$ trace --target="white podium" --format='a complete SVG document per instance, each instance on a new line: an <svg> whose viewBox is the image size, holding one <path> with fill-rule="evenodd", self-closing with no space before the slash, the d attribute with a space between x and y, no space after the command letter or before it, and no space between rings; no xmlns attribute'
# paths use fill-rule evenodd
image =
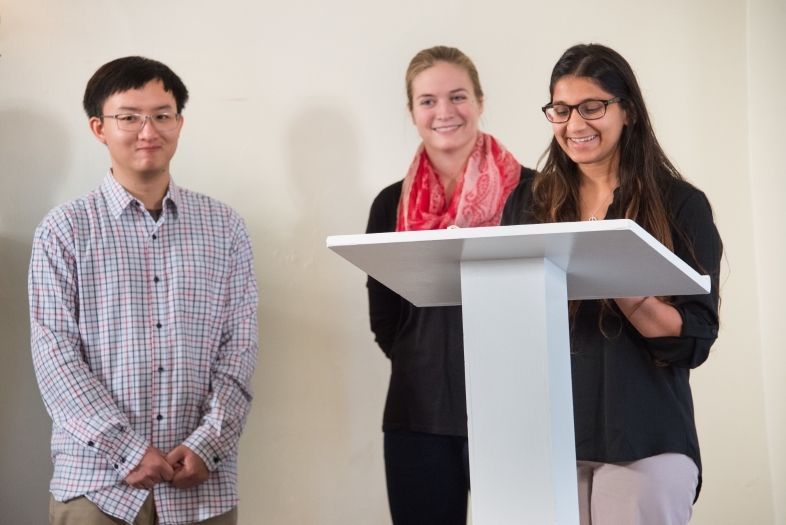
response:
<svg viewBox="0 0 786 525"><path fill-rule="evenodd" d="M339 236L327 237L327 247L417 306L463 305L464 340L473 521L473 525L579 525L567 300L643 296L699 295L710 292L710 277L701 276L630 219L602 221Z"/></svg>

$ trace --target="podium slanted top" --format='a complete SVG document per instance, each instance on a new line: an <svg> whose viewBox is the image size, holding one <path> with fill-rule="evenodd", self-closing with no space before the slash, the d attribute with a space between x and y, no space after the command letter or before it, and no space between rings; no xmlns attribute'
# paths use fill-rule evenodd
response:
<svg viewBox="0 0 786 525"><path fill-rule="evenodd" d="M439 230L332 236L327 238L326 246L416 306L444 306L461 304L460 262L465 261L546 258L567 273L568 298L573 300L641 296L696 295L710 293L710 278L699 274L632 220L625 219L611 220Z"/></svg>

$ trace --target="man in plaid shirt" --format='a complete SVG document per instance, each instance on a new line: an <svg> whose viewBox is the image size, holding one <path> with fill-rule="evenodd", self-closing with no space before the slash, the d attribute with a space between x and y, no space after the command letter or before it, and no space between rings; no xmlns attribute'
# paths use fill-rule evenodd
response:
<svg viewBox="0 0 786 525"><path fill-rule="evenodd" d="M51 451L54 464L49 517L53 525L144 524L237 524L237 446L252 400L250 381L257 355L257 293L250 242L242 218L229 207L210 198L178 187L170 176L169 168L183 123L182 111L189 95L180 78L165 65L142 57L125 57L102 66L89 81L83 101L93 135L107 146L112 167L99 188L48 213L35 233L29 277L32 350L36 374L46 407L53 421Z"/></svg>

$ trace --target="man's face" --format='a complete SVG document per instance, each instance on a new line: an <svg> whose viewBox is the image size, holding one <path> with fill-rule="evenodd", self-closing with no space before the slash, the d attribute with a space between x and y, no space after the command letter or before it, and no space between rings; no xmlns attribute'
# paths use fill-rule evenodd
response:
<svg viewBox="0 0 786 525"><path fill-rule="evenodd" d="M153 116L167 113L173 116L177 113L176 101L172 93L165 91L162 82L153 80L141 88L114 94L107 99L103 108L103 115L134 114L142 115L143 128L133 131L119 129L117 120L113 118L100 119L96 117L90 118L90 127L96 137L108 146L114 175L122 180L139 182L169 174L169 164L176 150L179 136L183 121L181 116L173 130L160 131L151 119L144 119L145 116Z"/></svg>

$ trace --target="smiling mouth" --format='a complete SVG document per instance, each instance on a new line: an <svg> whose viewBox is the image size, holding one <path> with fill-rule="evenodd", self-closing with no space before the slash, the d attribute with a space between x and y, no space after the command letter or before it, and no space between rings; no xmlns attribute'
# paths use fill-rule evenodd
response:
<svg viewBox="0 0 786 525"><path fill-rule="evenodd" d="M588 142L596 138L598 134L590 136L581 138L570 138L570 140L574 142L579 144Z"/></svg>
<svg viewBox="0 0 786 525"><path fill-rule="evenodd" d="M446 133L451 132L456 130L461 126L459 125L453 125L451 126L437 127L431 129L439 133Z"/></svg>

